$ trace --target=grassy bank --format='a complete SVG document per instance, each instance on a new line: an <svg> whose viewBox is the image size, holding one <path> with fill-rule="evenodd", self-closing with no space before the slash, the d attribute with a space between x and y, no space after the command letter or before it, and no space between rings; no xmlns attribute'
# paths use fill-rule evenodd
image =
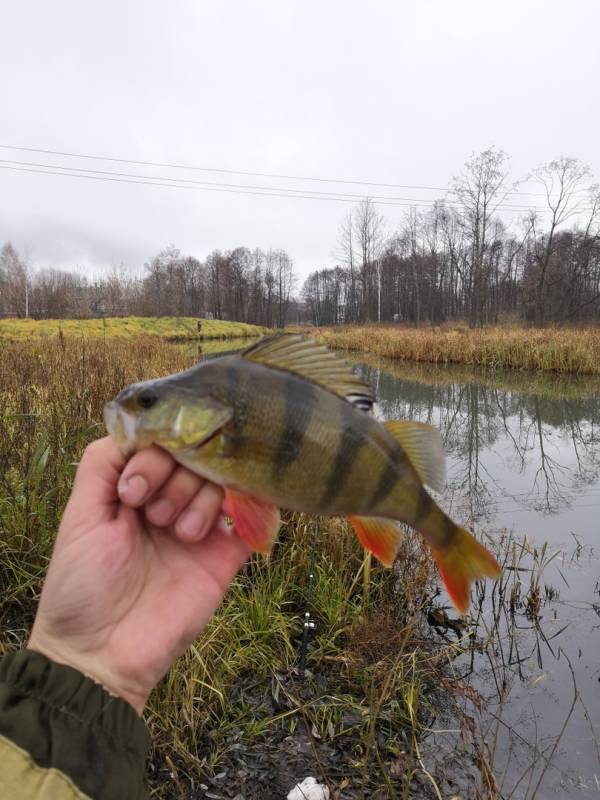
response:
<svg viewBox="0 0 600 800"><path fill-rule="evenodd" d="M33 337L47 337L62 334L66 336L84 336L88 338L106 337L131 339L141 336L157 336L168 341L174 341L223 339L258 336L268 331L266 328L244 323L219 320L201 320L201 331L198 330L198 319L191 317L114 317L110 318L56 320L10 319L0 320L0 339L21 340Z"/></svg>
<svg viewBox="0 0 600 800"><path fill-rule="evenodd" d="M413 537L407 535L395 572L374 565L370 574L362 551L344 520L325 520L318 535L313 520L298 514L286 516L280 542L269 562L255 557L243 570L212 623L154 692L146 716L154 741L149 776L153 797L165 798L213 795L233 797L238 790L246 798L285 797L295 781L313 773L329 783L334 798L429 798L437 795L439 743L428 749L426 737L441 707L454 706L464 687L450 676L451 666L463 643L434 636L427 621L434 587L431 561ZM103 404L129 382L186 368L193 358L185 349L151 338L105 339L62 336L2 343L0 359L0 653L17 648L26 640L57 527L71 487L76 464L86 444L104 433L101 418ZM297 680L296 666L310 571L315 574L312 608L318 626L308 656L306 681ZM311 565L311 540L317 536L317 563Z"/></svg>
<svg viewBox="0 0 600 800"><path fill-rule="evenodd" d="M367 353L393 359L440 364L462 364L495 368L501 367L584 375L600 375L600 328L563 329L553 328L544 329L495 327L482 329L452 328L410 328L371 325L363 326L321 329L320 333L327 344L336 349Z"/></svg>

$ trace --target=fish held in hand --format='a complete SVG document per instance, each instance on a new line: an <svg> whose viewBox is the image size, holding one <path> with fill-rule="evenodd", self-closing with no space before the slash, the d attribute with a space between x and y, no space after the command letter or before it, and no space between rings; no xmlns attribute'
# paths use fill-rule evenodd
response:
<svg viewBox="0 0 600 800"><path fill-rule="evenodd" d="M385 565L392 566L402 537L396 520L415 528L429 544L451 599L461 614L468 610L471 581L485 577L498 577L501 569L492 555L467 531L454 523L427 492L425 485L440 492L445 482L444 455L439 431L429 425L407 421L378 422L369 412L374 402L372 391L339 356L316 342L298 335L278 335L266 338L239 353L207 360L184 372L131 385L104 407L107 430L127 455L153 443L165 449L182 465L225 488L225 507L239 535L256 551L269 553L279 530L279 507L323 515L348 516L361 543Z"/></svg>

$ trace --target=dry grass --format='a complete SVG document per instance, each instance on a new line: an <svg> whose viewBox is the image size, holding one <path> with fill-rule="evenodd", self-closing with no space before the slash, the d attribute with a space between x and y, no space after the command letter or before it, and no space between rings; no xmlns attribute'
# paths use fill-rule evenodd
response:
<svg viewBox="0 0 600 800"><path fill-rule="evenodd" d="M482 329L454 328L411 328L371 325L364 326L322 329L320 333L327 344L336 349L368 353L389 358L417 362L429 362L439 364L463 364L496 368L511 368L583 375L600 375L600 328L579 328L575 329L549 328L495 327Z"/></svg>
<svg viewBox="0 0 600 800"><path fill-rule="evenodd" d="M224 768L229 768L229 781L236 780L240 753L250 753L261 765L271 759L271 776L280 776L271 794L263 787L245 797L284 796L289 789L299 741L307 748L296 778L315 773L347 797L432 797L432 779L421 761L419 738L435 714L445 668L456 652L456 645L433 642L426 622L433 577L431 562L411 536L406 539L397 572L374 566L369 574L362 550L344 520L324 520L318 544L312 605L318 628L309 653L307 682L300 683L295 673L308 582L314 521L302 515L287 515L279 544L269 562L255 557L236 580L224 604L207 629L154 691L146 717L154 740L150 781L154 797L197 796L199 785ZM0 654L19 647L26 639L60 517L69 494L76 464L86 443L103 434L102 405L127 383L188 367L193 356L158 339L85 339L60 336L21 342L4 342L0 353ZM365 592L364 574L371 575Z"/></svg>
<svg viewBox="0 0 600 800"><path fill-rule="evenodd" d="M202 320L202 331L198 331L196 317L114 317L112 318L80 319L47 319L43 320L23 319L10 319L0 320L0 339L22 340L34 337L52 337L61 334L67 336L79 336L89 338L121 338L130 339L142 336L157 336L169 341L179 341L205 339L226 339L258 336L267 332L266 328L245 323L219 320Z"/></svg>

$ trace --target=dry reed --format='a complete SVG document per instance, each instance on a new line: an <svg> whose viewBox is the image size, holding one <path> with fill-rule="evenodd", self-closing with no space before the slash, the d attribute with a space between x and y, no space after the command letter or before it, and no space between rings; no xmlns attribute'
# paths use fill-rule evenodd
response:
<svg viewBox="0 0 600 800"><path fill-rule="evenodd" d="M219 613L154 692L146 716L154 741L149 778L153 797L194 796L224 768L235 781L242 752L247 764L270 762L271 787L246 788L244 797L284 796L296 779L315 772L349 798L373 797L382 785L394 796L424 797L432 775L424 769L419 742L422 731L435 716L444 669L456 650L444 642L434 644L426 621L433 575L431 562L411 536L406 539L397 572L373 566L367 594L363 590L364 556L345 520L323 520L312 605L318 628L309 653L307 682L298 682L295 672L311 558L312 519L287 514L279 543L269 562L254 557L234 583ZM154 337L132 341L54 337L26 342L3 342L0 352L0 653L13 650L25 642L60 517L69 493L77 462L87 442L102 435L102 405L127 383L189 367L194 355ZM310 748L294 768L290 765L297 756L299 743Z"/></svg>
<svg viewBox="0 0 600 800"><path fill-rule="evenodd" d="M322 329L320 333L327 344L336 349L367 353L393 359L440 364L463 364L495 368L507 368L548 371L567 374L600 375L600 328L520 328L494 327L481 329L455 328L408 328L393 326L362 326Z"/></svg>

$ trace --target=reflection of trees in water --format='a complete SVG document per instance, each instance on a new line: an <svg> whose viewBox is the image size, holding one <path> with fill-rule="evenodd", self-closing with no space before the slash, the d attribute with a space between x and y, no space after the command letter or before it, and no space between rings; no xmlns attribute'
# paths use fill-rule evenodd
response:
<svg viewBox="0 0 600 800"><path fill-rule="evenodd" d="M554 514L571 503L580 488L597 480L600 475L600 439L598 428L600 417L600 400L595 398L571 399L553 398L546 395L526 394L474 382L437 384L403 380L376 368L364 367L365 374L377 391L379 407L384 417L417 419L440 428L447 453L455 456L459 471L453 471L450 488L466 500L468 513L479 519L490 515L495 509L500 488L483 463L482 456L488 450L508 444L511 452L505 464L510 470L525 477L527 467L535 466L535 472L522 491L507 498L543 513Z"/></svg>

